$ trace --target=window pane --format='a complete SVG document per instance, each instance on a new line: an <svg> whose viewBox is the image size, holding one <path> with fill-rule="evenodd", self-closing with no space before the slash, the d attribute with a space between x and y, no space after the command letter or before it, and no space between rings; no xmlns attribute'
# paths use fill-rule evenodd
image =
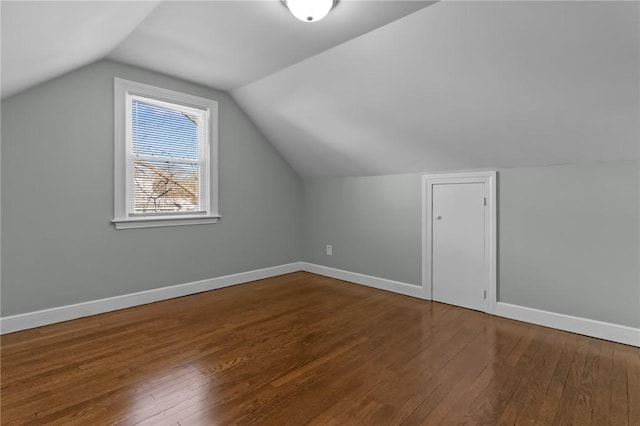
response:
<svg viewBox="0 0 640 426"><path fill-rule="evenodd" d="M185 164L181 163L145 161L136 160L134 170L134 213L191 212L199 211L198 198L198 184L199 168L198 164Z"/></svg>
<svg viewBox="0 0 640 426"><path fill-rule="evenodd" d="M134 156L143 155L198 160L198 116L165 107L149 104L133 99L132 104L132 147Z"/></svg>

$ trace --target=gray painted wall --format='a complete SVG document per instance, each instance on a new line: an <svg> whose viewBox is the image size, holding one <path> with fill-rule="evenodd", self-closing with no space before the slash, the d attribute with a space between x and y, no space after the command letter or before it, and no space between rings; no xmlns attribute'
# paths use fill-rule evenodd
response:
<svg viewBox="0 0 640 426"><path fill-rule="evenodd" d="M513 304L635 327L640 326L639 214L640 170L637 161L573 166L559 166L500 170L498 180L499 210L499 300ZM304 261L417 285L421 285L421 174L410 174L306 181L304 185ZM333 244L333 257L325 256L325 244Z"/></svg>
<svg viewBox="0 0 640 426"><path fill-rule="evenodd" d="M640 253L639 249L640 223L640 173L637 161L581 166L561 166L525 169L504 169L499 176L499 300L509 303L640 328Z"/></svg>
<svg viewBox="0 0 640 426"><path fill-rule="evenodd" d="M100 61L2 101L2 315L6 316L220 276L298 261L301 248L301 180L226 94L169 77L110 61ZM220 207L222 218L218 224L125 230L116 231L110 222L113 214L113 80L115 76L209 98L219 101Z"/></svg>
<svg viewBox="0 0 640 426"><path fill-rule="evenodd" d="M303 260L312 263L417 285L421 285L421 181L419 175L389 175L385 176L341 178L304 181ZM333 245L333 256L326 256L324 247L328 244Z"/></svg>

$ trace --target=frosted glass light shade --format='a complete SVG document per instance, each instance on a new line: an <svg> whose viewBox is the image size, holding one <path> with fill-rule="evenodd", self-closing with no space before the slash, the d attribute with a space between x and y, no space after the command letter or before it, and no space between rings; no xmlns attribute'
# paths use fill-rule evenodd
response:
<svg viewBox="0 0 640 426"><path fill-rule="evenodd" d="M300 20L306 22L313 22L318 21L325 17L332 8L334 4L334 0L285 0L285 4L293 15Z"/></svg>

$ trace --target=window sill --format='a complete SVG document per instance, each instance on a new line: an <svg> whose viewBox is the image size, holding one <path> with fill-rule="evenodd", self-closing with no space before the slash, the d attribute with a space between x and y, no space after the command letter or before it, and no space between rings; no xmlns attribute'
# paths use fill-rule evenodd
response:
<svg viewBox="0 0 640 426"><path fill-rule="evenodd" d="M143 228L176 226L206 224L212 224L217 223L221 216L215 216L196 216L174 217L148 217L138 218L116 219L112 220L112 222L115 226L116 229L124 229Z"/></svg>

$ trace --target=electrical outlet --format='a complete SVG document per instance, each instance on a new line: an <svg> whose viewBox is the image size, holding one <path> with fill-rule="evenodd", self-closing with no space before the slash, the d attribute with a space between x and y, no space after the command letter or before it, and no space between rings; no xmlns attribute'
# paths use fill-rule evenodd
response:
<svg viewBox="0 0 640 426"><path fill-rule="evenodd" d="M326 255L328 256L332 256L332 245L326 245Z"/></svg>

